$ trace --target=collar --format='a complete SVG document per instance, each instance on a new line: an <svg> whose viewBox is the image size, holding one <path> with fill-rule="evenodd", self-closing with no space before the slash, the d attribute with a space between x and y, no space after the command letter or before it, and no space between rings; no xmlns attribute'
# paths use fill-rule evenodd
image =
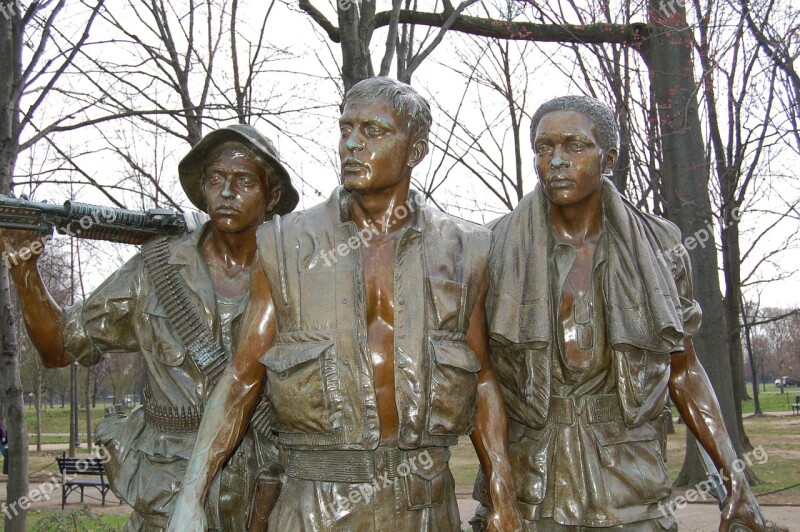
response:
<svg viewBox="0 0 800 532"><path fill-rule="evenodd" d="M426 207L423 194L414 189L410 189L408 193L408 201L403 205L396 207L395 211L398 215L402 206L411 217L411 223L404 229L422 233L425 225L424 212ZM351 193L340 185L333 192L326 205L326 209L335 219L339 225L356 225L350 219L349 213Z"/></svg>
<svg viewBox="0 0 800 532"><path fill-rule="evenodd" d="M169 259L169 264L182 265L186 265L198 259L200 246L204 238L211 229L211 220L204 223L200 228L179 238L172 246L172 253Z"/></svg>

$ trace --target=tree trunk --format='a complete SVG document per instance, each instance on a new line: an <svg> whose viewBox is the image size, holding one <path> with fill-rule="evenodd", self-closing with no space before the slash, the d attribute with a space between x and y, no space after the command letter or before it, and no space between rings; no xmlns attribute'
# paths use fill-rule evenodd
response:
<svg viewBox="0 0 800 532"><path fill-rule="evenodd" d="M2 351L0 355L0 377L2 384L0 399L7 424L8 438L9 470L6 498L7 504L13 504L28 493L28 441L24 401L20 375L18 346L11 305L12 300L8 272L5 264L0 264L0 330L2 334ZM20 15L16 4L7 4L6 9L11 12L10 16L0 17L0 193L9 194L18 148L17 130L19 122L19 110L15 93L15 84L21 77L21 46L16 46L22 39L20 32ZM5 518L5 530L9 532L23 532L27 527L27 509L15 505L15 512L7 512Z"/></svg>
<svg viewBox="0 0 800 532"><path fill-rule="evenodd" d="M87 444L87 452L91 454L92 448L92 414L90 402L90 395L92 375L90 371L87 370L87 375L85 389L86 424Z"/></svg>
<svg viewBox="0 0 800 532"><path fill-rule="evenodd" d="M68 453L70 457L76 457L76 448L79 444L78 421L77 381L77 365L73 362L70 366L70 386L69 390L70 400L70 440Z"/></svg>
<svg viewBox="0 0 800 532"><path fill-rule="evenodd" d="M694 340L699 359L706 370L720 404L725 423L737 452L740 448L733 394L727 328L718 275L718 262L713 230L711 202L709 196L709 175L696 98L697 85L693 77L693 35L687 24L682 3L677 3L678 10L671 17L660 11L661 0L649 0L650 35L641 51L650 71L652 88L657 103L660 137L663 153L662 172L668 218L678 225L684 237L708 237L704 245L687 245L693 267L694 297L703 308L704 324ZM687 430L687 450L682 470L676 481L676 485L694 485L705 479L703 466L692 435Z"/></svg>
<svg viewBox="0 0 800 532"><path fill-rule="evenodd" d="M748 357L750 365L752 377L752 383L754 407L754 416L759 416L763 415L760 404L760 400L758 386L759 382L757 365L752 347L751 332L745 309L744 301L741 305L742 313L742 317L743 329L746 342Z"/></svg>
<svg viewBox="0 0 800 532"><path fill-rule="evenodd" d="M41 416L42 404L42 366L37 364L37 369L35 389L35 401L36 423L36 440L37 452L42 452L42 446Z"/></svg>
<svg viewBox="0 0 800 532"><path fill-rule="evenodd" d="M374 25L374 18L376 2L367 0L357 3L355 0L351 2L339 2L338 9L338 18L341 38L342 62L342 77L345 93L355 84L374 75L369 46Z"/></svg>
<svg viewBox="0 0 800 532"><path fill-rule="evenodd" d="M722 230L724 273L726 284L726 293L724 299L726 321L729 326L730 356L732 388L736 413L737 428L739 435L739 447L747 453L754 448L746 434L743 423L742 402L747 398L744 374L744 351L742 343L742 330L740 324L741 310L740 306L741 296L741 253L739 243L739 236L738 223L731 214L727 213L723 217L723 226ZM752 485L756 480L751 470L748 474Z"/></svg>
<svg viewBox="0 0 800 532"><path fill-rule="evenodd" d="M0 366L3 382L3 415L7 423L9 468L6 502L10 506L28 494L28 439L23 392L20 375L18 345L13 316L8 270L3 263L0 267L0 304L3 312L2 319L2 360ZM5 530L9 532L22 532L26 529L27 511L18 504L14 506L17 512L7 511L5 518Z"/></svg>

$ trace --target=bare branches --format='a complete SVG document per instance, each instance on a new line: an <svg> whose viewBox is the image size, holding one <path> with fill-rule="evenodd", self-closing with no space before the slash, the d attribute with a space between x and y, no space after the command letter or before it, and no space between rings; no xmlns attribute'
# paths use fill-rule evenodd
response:
<svg viewBox="0 0 800 532"><path fill-rule="evenodd" d="M341 43L341 36L339 28L332 23L317 9L313 6L309 0L298 0L298 7L304 12L327 33L328 37L333 43Z"/></svg>
<svg viewBox="0 0 800 532"><path fill-rule="evenodd" d="M436 36L431 43L413 57L411 61L406 66L405 71L398 75L401 81L409 82L414 72L420 65L433 51L441 42L446 32L451 29L453 25L463 11L468 7L478 1L476 0L463 0L456 9L447 14L447 18L439 28Z"/></svg>
<svg viewBox="0 0 800 532"><path fill-rule="evenodd" d="M407 10L402 10L399 15L400 23L442 28L449 23L450 30L475 36L511 40L571 43L607 43L636 44L646 38L649 33L645 24L620 25L616 24L595 24L584 26L539 24L529 22L501 21L464 15L459 15L451 22L449 13L432 13ZM391 21L391 12L380 12L375 15L375 28L388 26Z"/></svg>

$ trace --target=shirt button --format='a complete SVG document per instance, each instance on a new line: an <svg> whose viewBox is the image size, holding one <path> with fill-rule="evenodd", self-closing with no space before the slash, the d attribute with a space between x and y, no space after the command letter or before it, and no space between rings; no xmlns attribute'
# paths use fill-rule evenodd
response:
<svg viewBox="0 0 800 532"><path fill-rule="evenodd" d="M400 368L405 367L406 363L405 361L400 361L398 365L399 365Z"/></svg>
<svg viewBox="0 0 800 532"><path fill-rule="evenodd" d="M405 301L405 300L403 296L398 297L398 301L397 299L399 305L404 305Z"/></svg>
<svg viewBox="0 0 800 532"><path fill-rule="evenodd" d="M348 366L350 365L350 361L348 360L344 360L343 363L343 365Z"/></svg>
<svg viewBox="0 0 800 532"><path fill-rule="evenodd" d="M343 299L341 300L343 304L347 304L348 300L346 297L345 298L341 298Z"/></svg>

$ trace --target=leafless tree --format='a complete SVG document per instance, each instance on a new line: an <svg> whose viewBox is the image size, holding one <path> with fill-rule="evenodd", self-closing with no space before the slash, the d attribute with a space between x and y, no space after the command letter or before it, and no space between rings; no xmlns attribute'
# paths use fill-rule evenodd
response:
<svg viewBox="0 0 800 532"><path fill-rule="evenodd" d="M45 0L31 3L21 12L21 3L14 2L4 5L3 17L0 21L0 193L8 193L12 188L16 162L21 151L29 148L41 139L41 130L47 127L37 123L38 116L60 79L72 66L78 51L88 40L90 29L105 0L84 3L85 12L80 30L68 40L57 39L53 34L53 30L65 5L65 1ZM28 443L23 394L20 377L17 338L11 313L11 296L7 269L4 265L0 267L0 308L2 312L2 349L1 360L3 413L8 423L10 464L7 500L14 501L27 494L28 476L27 447ZM6 531L22 531L26 529L27 512L22 508L16 516L6 515Z"/></svg>

